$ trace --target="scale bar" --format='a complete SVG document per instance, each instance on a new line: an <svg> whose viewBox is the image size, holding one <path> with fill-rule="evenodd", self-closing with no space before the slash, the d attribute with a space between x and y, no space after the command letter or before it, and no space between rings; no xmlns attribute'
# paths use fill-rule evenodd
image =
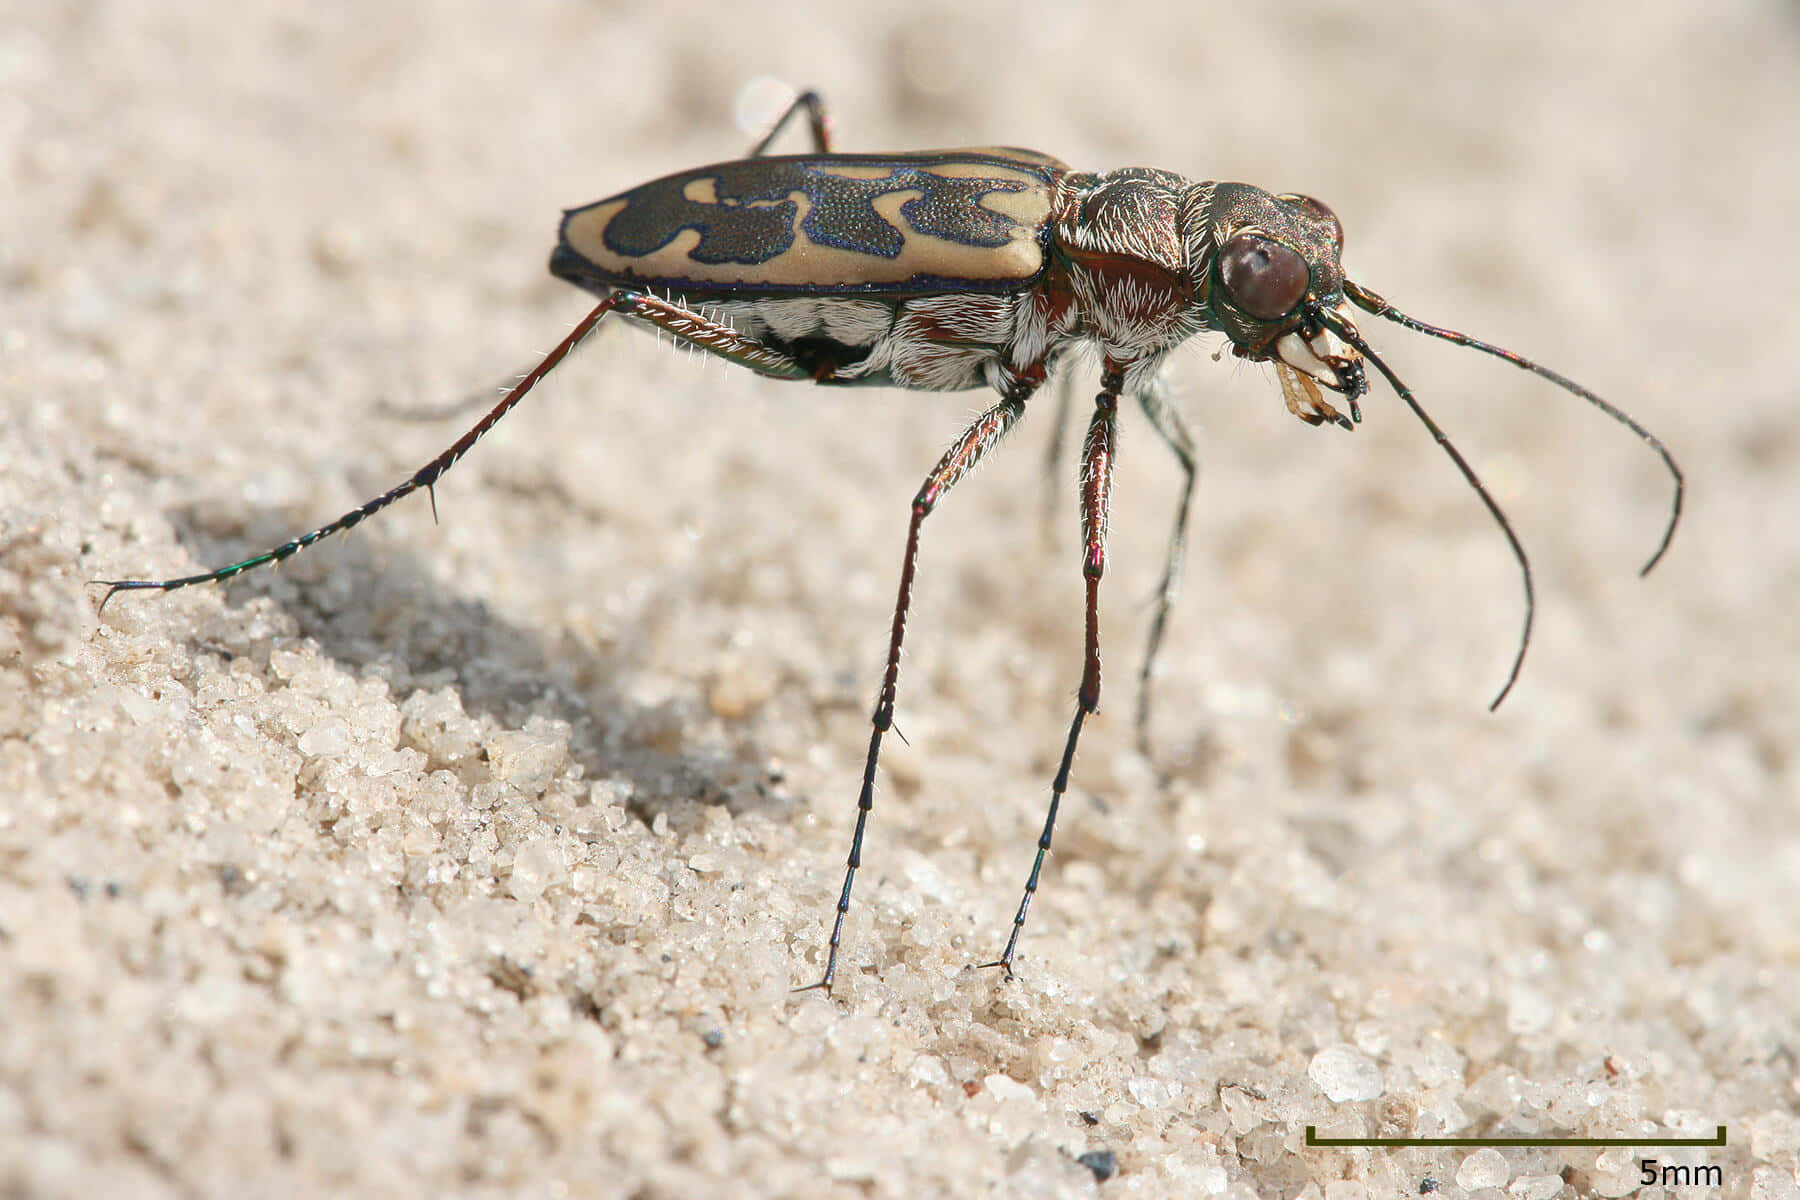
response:
<svg viewBox="0 0 1800 1200"><path fill-rule="evenodd" d="M1656 1147L1723 1147L1727 1145L1727 1126L1720 1124L1712 1138L1621 1138L1543 1137L1339 1138L1318 1136L1314 1124L1306 1127L1305 1145L1311 1147Z"/></svg>

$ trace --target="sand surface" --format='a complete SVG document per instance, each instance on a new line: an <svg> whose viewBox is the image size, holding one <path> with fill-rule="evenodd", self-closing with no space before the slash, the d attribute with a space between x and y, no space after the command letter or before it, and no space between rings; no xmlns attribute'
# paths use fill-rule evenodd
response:
<svg viewBox="0 0 1800 1200"><path fill-rule="evenodd" d="M0 19L0 1196L879 1196L1569 1197L1633 1195L1645 1160L1722 1170L1724 1196L1800 1197L1800 304L1800 10L1792 4L949 4L384 3L7 2ZM1491 716L1521 619L1518 573L1488 515L1398 400L1378 391L1354 434L1294 421L1269 370L1186 350L1169 376L1203 446L1188 578L1162 667L1152 760L1132 746L1133 681L1178 474L1135 410L1125 413L1105 606L1106 702L1087 734L1013 983L970 967L997 954L1026 874L1080 671L1081 585L1069 455L1057 467L1054 539L1042 535L1044 410L928 524L900 699L835 995L788 993L821 971L913 490L981 396L814 390L691 359L627 328L606 329L439 486L346 537L227 586L95 603L94 577L186 574L256 552L385 490L454 439L469 417L419 418L521 371L587 309L544 269L559 209L749 147L783 80L825 91L845 150L1027 144L1089 170L1139 164L1321 196L1349 228L1348 269L1407 309L1541 358L1629 409L1669 443L1692 485L1684 526L1660 570L1635 579L1668 517L1669 477L1632 434L1521 371L1387 326L1368 331L1489 482L1534 558L1538 633L1517 692ZM1305 1128L1336 1136L1698 1137L1724 1124L1726 1148L1308 1148Z"/></svg>

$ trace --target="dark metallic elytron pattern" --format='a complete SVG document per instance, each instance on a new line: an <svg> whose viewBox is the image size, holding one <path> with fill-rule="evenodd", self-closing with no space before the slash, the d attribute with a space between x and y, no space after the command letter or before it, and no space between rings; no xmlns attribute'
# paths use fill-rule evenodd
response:
<svg viewBox="0 0 1800 1200"><path fill-rule="evenodd" d="M881 258L896 258L904 249L908 233L877 212L874 203L882 197L917 192L898 208L910 232L978 248L997 248L1033 231L981 203L988 194L1020 192L1026 185L1015 179L950 177L912 163L857 160L855 165L887 172L869 177L847 176L837 164L816 159L765 159L731 162L709 170L663 178L620 195L625 205L607 224L602 237L608 249L626 258L641 258L661 249L689 228L700 235L699 243L686 253L695 262L757 264L773 260L792 250L798 232L814 244ZM714 200L695 200L695 190L711 190Z"/></svg>

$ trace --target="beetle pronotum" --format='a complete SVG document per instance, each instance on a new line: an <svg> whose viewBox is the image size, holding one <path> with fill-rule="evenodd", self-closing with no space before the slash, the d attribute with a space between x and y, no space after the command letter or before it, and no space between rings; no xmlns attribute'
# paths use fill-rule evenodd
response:
<svg viewBox="0 0 1800 1200"><path fill-rule="evenodd" d="M404 482L324 526L248 559L202 574L162 580L108 580L105 601L122 590L175 588L223 580L288 557L435 483L611 313L767 376L836 385L877 384L938 391L990 386L1000 397L953 442L916 493L849 851L821 978L809 987L831 989L872 803L881 744L893 721L900 657L923 521L1012 428L1036 390L1080 348L1099 350L1102 380L1082 452L1080 491L1086 629L1082 680L1034 859L1001 956L989 963L1010 976L1021 932L1040 877L1084 722L1099 705L1098 593L1103 572L1119 398L1131 395L1178 460L1185 478L1145 657L1143 691L1175 593L1196 464L1191 435L1158 380L1165 357L1194 334L1222 332L1237 357L1273 364L1287 408L1304 422L1354 429L1371 362L1451 459L1499 525L1520 567L1526 601L1520 642L1495 708L1516 682L1529 641L1535 602L1529 561L1507 518L1464 458L1355 326L1353 309L1498 357L1572 392L1633 431L1661 456L1675 483L1670 519L1644 574L1665 554L1681 514L1684 478L1665 446L1625 413L1563 376L1500 347L1411 318L1342 274L1343 228L1320 201L1229 182L1194 182L1156 169L1078 172L1039 152L1001 148L876 155L835 154L819 96L800 94L747 158L678 173L566 213L549 269L601 299L474 427ZM814 154L767 156L772 140L799 113L810 119ZM1139 700L1140 740L1149 709ZM1341 395L1342 412L1320 390Z"/></svg>

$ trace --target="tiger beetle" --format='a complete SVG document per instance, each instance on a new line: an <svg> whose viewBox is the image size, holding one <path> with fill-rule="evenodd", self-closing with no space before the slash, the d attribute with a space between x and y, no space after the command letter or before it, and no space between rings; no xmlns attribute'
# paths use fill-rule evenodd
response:
<svg viewBox="0 0 1800 1200"><path fill-rule="evenodd" d="M1307 424L1355 428L1370 362L1449 457L1503 532L1524 580L1524 620L1518 647L1493 709L1516 683L1529 642L1535 602L1529 559L1505 515L1467 461L1358 329L1353 310L1502 359L1577 395L1632 431L1661 457L1675 483L1670 517L1643 574L1663 557L1681 516L1684 476L1663 443L1624 412L1564 376L1507 350L1409 316L1343 274L1341 223L1321 201L1232 182L1196 182L1156 169L1077 172L1050 156L1013 147L866 155L835 153L820 96L800 93L746 158L674 174L565 213L549 269L600 301L458 441L402 483L322 527L220 570L174 579L103 581L107 594L217 582L288 557L435 483L611 313L766 376L832 385L883 385L936 392L991 387L1000 397L955 439L914 496L882 681L875 706L846 867L820 979L803 990L832 988L873 798L881 745L893 724L900 659L923 522L1014 426L1037 390L1085 349L1098 351L1102 380L1084 442L1079 485L1085 590L1085 651L1078 696L1030 872L997 966L1009 978L1086 719L1098 709L1101 691L1098 621L1120 397L1132 397L1179 464L1183 481L1140 675L1138 743L1147 745L1149 678L1177 590L1196 463L1193 437L1159 378L1166 356L1195 334L1223 334L1236 357L1273 365L1287 409ZM767 149L798 114L809 119L814 153L773 157Z"/></svg>

